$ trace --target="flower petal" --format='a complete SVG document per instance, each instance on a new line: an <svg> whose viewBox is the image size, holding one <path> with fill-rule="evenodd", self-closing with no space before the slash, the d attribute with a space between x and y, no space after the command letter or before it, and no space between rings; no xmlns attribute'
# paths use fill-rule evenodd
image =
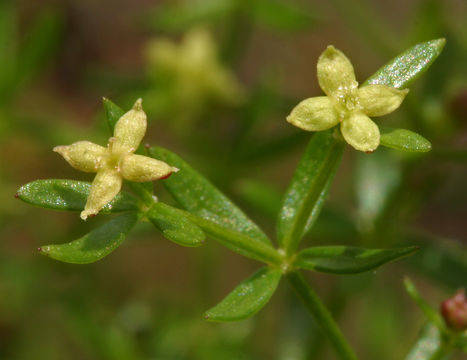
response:
<svg viewBox="0 0 467 360"><path fill-rule="evenodd" d="M142 108L142 99L138 99L131 110L124 114L116 123L114 131L114 142L112 145L112 149L113 153L120 154L124 152L132 152L136 150L145 134L147 125L147 117Z"/></svg>
<svg viewBox="0 0 467 360"><path fill-rule="evenodd" d="M367 85L369 86L364 86L358 89L359 104L362 106L362 111L369 116L382 116L390 113L397 109L400 105L409 91L408 89L402 90L397 89L383 85Z"/></svg>
<svg viewBox="0 0 467 360"><path fill-rule="evenodd" d="M54 147L53 151L58 153L73 167L78 170L86 172L95 172L98 170L101 159L106 155L107 149L103 147L88 141L80 141L67 146L58 146Z"/></svg>
<svg viewBox="0 0 467 360"><path fill-rule="evenodd" d="M367 116L363 113L355 112L350 117L343 119L341 126L341 131L344 138L351 146L360 151L370 152L375 150L378 146L380 142L380 134L378 126Z"/></svg>
<svg viewBox="0 0 467 360"><path fill-rule="evenodd" d="M174 172L178 171L178 169L169 165L164 162L146 156L130 154L123 158L120 164L120 173L126 180L138 182L142 182L153 181L158 179L167 177Z"/></svg>
<svg viewBox="0 0 467 360"><path fill-rule="evenodd" d="M307 131L319 131L328 129L336 125L339 121L336 113L334 110L331 100L326 96L316 97L306 99L301 102L294 108L286 119L291 124Z"/></svg>
<svg viewBox="0 0 467 360"><path fill-rule="evenodd" d="M217 50L215 42L210 32L204 28L192 28L185 36L181 48L181 56L178 60L192 68L202 66L208 66L210 63L215 62L217 55Z"/></svg>
<svg viewBox="0 0 467 360"><path fill-rule="evenodd" d="M320 55L317 66L317 75L320 87L326 95L332 95L338 91L345 91L347 87L348 89L355 88L359 85L356 81L353 66L347 57L340 51L332 46L328 46L326 50Z"/></svg>
<svg viewBox="0 0 467 360"><path fill-rule="evenodd" d="M97 174L92 184L85 208L81 213L80 216L83 220L86 220L88 216L95 215L120 192L122 184L122 178L116 169L102 169Z"/></svg>
<svg viewBox="0 0 467 360"><path fill-rule="evenodd" d="M156 68L161 68L173 70L173 69L177 68L177 58L179 54L178 49L174 43L168 39L163 38L159 38L149 42L145 49L145 56L150 64Z"/></svg>

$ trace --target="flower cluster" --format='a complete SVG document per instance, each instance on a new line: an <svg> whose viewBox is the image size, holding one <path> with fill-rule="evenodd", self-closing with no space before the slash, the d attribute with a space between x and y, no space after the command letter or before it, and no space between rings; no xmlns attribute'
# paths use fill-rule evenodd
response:
<svg viewBox="0 0 467 360"><path fill-rule="evenodd" d="M80 216L84 221L89 216L95 215L118 194L121 189L123 179L136 182L147 182L168 177L173 172L179 171L178 169L158 160L145 156L134 154L146 132L147 118L142 108L142 100L138 99L132 109L123 115L115 125L114 136L110 138L106 148L88 141L80 141L67 146L56 146L54 151L62 155L70 165L80 171L96 173L85 207Z"/></svg>
<svg viewBox="0 0 467 360"><path fill-rule="evenodd" d="M226 104L237 105L244 99L244 90L232 72L220 63L216 44L210 32L203 28L195 28L187 32L179 44L165 38L157 38L148 43L146 50L146 57L151 68L172 75L176 88L176 92L183 106L194 103L200 103L211 97L217 99Z"/></svg>
<svg viewBox="0 0 467 360"><path fill-rule="evenodd" d="M340 124L340 130L345 140L357 150L368 152L374 151L380 144L380 134L378 126L368 117L382 116L392 112L398 108L407 94L409 90L400 90L383 85L367 85L359 88L351 62L342 52L332 46L328 46L319 58L317 66L317 75L319 84L326 96L313 97L304 100L295 107L287 118L288 122L300 128L310 131L320 131L328 129Z"/></svg>

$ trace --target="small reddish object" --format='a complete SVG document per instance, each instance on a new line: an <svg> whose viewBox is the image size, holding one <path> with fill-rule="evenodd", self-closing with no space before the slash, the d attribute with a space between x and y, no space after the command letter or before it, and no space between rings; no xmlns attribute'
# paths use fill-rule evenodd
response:
<svg viewBox="0 0 467 360"><path fill-rule="evenodd" d="M164 180L170 177L170 176L174 173L173 172L169 173L169 174L165 176L160 178L162 180Z"/></svg>

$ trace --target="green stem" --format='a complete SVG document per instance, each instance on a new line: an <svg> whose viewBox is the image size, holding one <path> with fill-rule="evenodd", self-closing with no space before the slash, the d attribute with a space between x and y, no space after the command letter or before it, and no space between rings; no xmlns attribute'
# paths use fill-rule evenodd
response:
<svg viewBox="0 0 467 360"><path fill-rule="evenodd" d="M328 310L319 298L311 286L307 283L302 274L297 271L294 271L287 274L287 278L298 295L317 322L320 326L323 332L328 336L336 351L342 360L357 360L357 357L348 343Z"/></svg>
<svg viewBox="0 0 467 360"><path fill-rule="evenodd" d="M271 265L280 266L283 261L283 256L273 247L270 244L245 235L237 231L221 226L216 223L184 210L172 207L172 211L175 211L199 227L210 237L230 249L242 255ZM152 197L145 197L144 193L137 193L144 202L148 209L141 209L142 212L148 211L157 200Z"/></svg>
<svg viewBox="0 0 467 360"><path fill-rule="evenodd" d="M431 355L427 360L441 360L445 358L450 352L450 348L443 343L442 343L440 347L432 354Z"/></svg>
<svg viewBox="0 0 467 360"><path fill-rule="evenodd" d="M213 239L230 249L240 254L250 258L270 264L278 266L283 262L283 259L279 252L269 244L262 242L231 229L226 228L215 223L186 211L180 210L190 221L197 225L208 235Z"/></svg>

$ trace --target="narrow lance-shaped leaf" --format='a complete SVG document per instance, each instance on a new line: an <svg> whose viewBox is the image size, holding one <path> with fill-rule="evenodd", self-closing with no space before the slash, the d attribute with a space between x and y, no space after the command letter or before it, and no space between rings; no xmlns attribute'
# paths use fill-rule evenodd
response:
<svg viewBox="0 0 467 360"><path fill-rule="evenodd" d="M430 151L432 147L430 142L425 138L419 134L405 129L380 128L381 136L380 140L380 144L387 147L399 150L410 152L426 152Z"/></svg>
<svg viewBox="0 0 467 360"><path fill-rule="evenodd" d="M445 44L445 39L441 38L417 44L406 51L389 62L381 68L362 85L373 84L385 85L396 88L405 88L431 66L434 61L440 54Z"/></svg>
<svg viewBox="0 0 467 360"><path fill-rule="evenodd" d="M183 246L194 247L202 245L204 243L205 237L204 233L200 228L185 217L182 211L160 202L156 202L151 208L146 215L149 220L160 230L167 239Z"/></svg>
<svg viewBox="0 0 467 360"><path fill-rule="evenodd" d="M322 272L338 274L353 274L373 270L384 264L415 253L419 247L412 247L389 249L367 249L343 246L324 246L322 247L314 247L302 250L298 254L293 264L294 266L308 270Z"/></svg>
<svg viewBox="0 0 467 360"><path fill-rule="evenodd" d="M228 229L231 229L250 237L269 244L271 242L261 229L251 220L229 199L205 178L190 166L177 155L165 149L157 147L153 147L149 149L149 155L155 158L166 162L180 169L180 171L173 174L169 179L165 180L163 184L178 203L185 209L201 217Z"/></svg>
<svg viewBox="0 0 467 360"><path fill-rule="evenodd" d="M279 269L265 268L261 269L240 284L217 305L206 312L204 316L206 320L223 322L236 321L242 320L250 317L260 310L269 300L275 291L279 283L281 276L281 272Z"/></svg>
<svg viewBox="0 0 467 360"><path fill-rule="evenodd" d="M329 182L334 175L342 157L344 146L344 142L335 137L333 130L319 132L314 134L306 149L304 154L296 170L290 185L285 194L281 211L280 211L277 231L279 244L289 254L295 251L306 229L307 222L312 221L308 219L312 213L318 213L324 202L323 200L330 185Z"/></svg>
<svg viewBox="0 0 467 360"><path fill-rule="evenodd" d="M103 104L107 120L108 125L111 133L113 133L116 122L118 121L120 117L124 115L125 111L110 100L106 98L103 98Z"/></svg>
<svg viewBox="0 0 467 360"><path fill-rule="evenodd" d="M91 183L82 181L55 179L49 179L45 180L37 180L22 186L15 196L32 205L55 210L66 211L83 211L91 187ZM113 213L127 211L137 211L139 207L138 200L132 195L126 192L122 191L109 203L99 212L104 213Z"/></svg>
<svg viewBox="0 0 467 360"><path fill-rule="evenodd" d="M72 242L58 245L50 245L42 246L39 250L41 254L45 255L57 260L69 263L82 264L92 263L101 259L115 250L123 241L128 233L138 220L138 215L135 213L127 213L115 218L84 236Z"/></svg>

